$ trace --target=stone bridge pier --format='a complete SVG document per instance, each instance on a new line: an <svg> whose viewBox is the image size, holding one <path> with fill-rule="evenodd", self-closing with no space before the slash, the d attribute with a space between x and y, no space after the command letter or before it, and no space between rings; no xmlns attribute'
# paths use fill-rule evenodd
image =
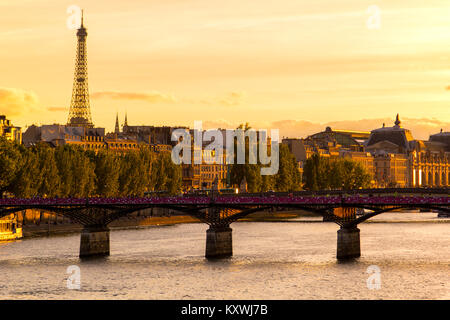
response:
<svg viewBox="0 0 450 320"><path fill-rule="evenodd" d="M355 226L345 227L347 226L342 226L340 230L337 231L337 259L342 260L356 258L360 257L361 253L360 246L360 230Z"/></svg>
<svg viewBox="0 0 450 320"><path fill-rule="evenodd" d="M80 250L79 257L82 258L92 257L99 256L109 256L110 252L110 231L108 227L104 226L85 226L81 233L80 244Z"/></svg>
<svg viewBox="0 0 450 320"><path fill-rule="evenodd" d="M232 256L232 229L227 225L211 225L206 234L206 248L205 257L213 259L216 258L226 258Z"/></svg>

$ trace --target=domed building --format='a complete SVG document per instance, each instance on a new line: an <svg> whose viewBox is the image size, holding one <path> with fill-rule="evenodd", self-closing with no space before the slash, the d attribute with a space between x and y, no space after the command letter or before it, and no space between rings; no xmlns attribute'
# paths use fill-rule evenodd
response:
<svg viewBox="0 0 450 320"><path fill-rule="evenodd" d="M383 127L372 131L369 138L366 143L366 150L372 153L374 157L374 170L375 178L380 187L423 187L421 186L433 187L448 186L450 179L450 133L441 131L439 134L431 135L429 141L415 140L409 130L402 127L398 113L393 127L386 127L383 123Z"/></svg>

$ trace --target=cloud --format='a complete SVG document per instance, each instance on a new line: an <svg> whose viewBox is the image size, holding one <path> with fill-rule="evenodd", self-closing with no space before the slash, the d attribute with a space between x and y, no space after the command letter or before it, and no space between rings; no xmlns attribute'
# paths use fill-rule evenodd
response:
<svg viewBox="0 0 450 320"><path fill-rule="evenodd" d="M219 104L227 106L236 106L241 104L243 99L244 99L245 95L243 92L230 92L232 93L228 93L224 98L218 100Z"/></svg>
<svg viewBox="0 0 450 320"><path fill-rule="evenodd" d="M91 99L100 99L104 98L116 100L128 100L132 101L134 100L145 101L151 103L155 103L166 102L175 103L201 104L211 106L235 106L240 105L245 97L245 93L236 91L230 92L222 96L198 99L199 98L177 98L173 95L164 94L156 91L148 92L150 93L129 92L107 91L99 91L91 94Z"/></svg>
<svg viewBox="0 0 450 320"><path fill-rule="evenodd" d="M387 126L393 126L395 118L376 118L374 119L348 120L327 122L325 123L313 122L305 120L285 120L262 122L250 122L251 127L256 130L261 129L278 129L280 137L299 138L305 138L310 135L323 131L328 127L337 130L348 130L369 132L375 129L382 127L383 123ZM415 139L424 140L428 140L429 136L438 132L442 129L445 131L450 131L450 122L446 121L442 121L434 118L416 118L400 117L402 127L410 130ZM222 119L203 121L203 129L214 129L218 128L227 129L233 129L246 121L229 121Z"/></svg>
<svg viewBox="0 0 450 320"><path fill-rule="evenodd" d="M37 96L34 92L21 89L0 87L0 114L4 114L8 116L18 116L32 112L34 112L40 109L39 104L39 100Z"/></svg>
<svg viewBox="0 0 450 320"><path fill-rule="evenodd" d="M150 103L169 102L173 103L178 101L173 95L169 95L154 91L146 93L127 92L109 91L102 91L100 92L96 92L91 95L91 98L96 99L106 98L116 100L136 100L145 101Z"/></svg>
<svg viewBox="0 0 450 320"><path fill-rule="evenodd" d="M376 118L374 119L348 120L340 121L335 121L324 123L317 123L300 120L286 120L276 121L269 124L269 128L276 128L280 130L280 136L299 138L303 138L315 133L323 131L329 126L333 129L349 130L370 132L375 129L382 127L383 123L387 126L393 126L394 118ZM409 129L415 139L423 140L427 140L431 134L438 133L442 129L445 131L450 131L450 122L431 118L404 118L400 117L402 127Z"/></svg>

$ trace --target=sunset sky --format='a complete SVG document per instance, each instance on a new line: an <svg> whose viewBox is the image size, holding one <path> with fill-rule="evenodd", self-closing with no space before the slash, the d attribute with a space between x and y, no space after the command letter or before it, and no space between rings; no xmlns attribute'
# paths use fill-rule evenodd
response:
<svg viewBox="0 0 450 320"><path fill-rule="evenodd" d="M84 8L88 48L89 78L92 117L95 125L113 130L117 111L122 122L126 111L130 125L178 125L193 126L195 120L202 120L206 127L234 127L241 122L249 122L255 128L279 128L281 136L300 137L323 130L327 124L337 129L369 130L393 123L396 113L400 113L404 126L410 128L416 138L424 139L442 129L450 132L450 0L340 0L226 0L130 0L126 1L0 0L0 114L5 114L17 125L66 123L71 98L77 31L67 28L67 8L74 4ZM379 30L367 28L370 5L377 5L381 10Z"/></svg>

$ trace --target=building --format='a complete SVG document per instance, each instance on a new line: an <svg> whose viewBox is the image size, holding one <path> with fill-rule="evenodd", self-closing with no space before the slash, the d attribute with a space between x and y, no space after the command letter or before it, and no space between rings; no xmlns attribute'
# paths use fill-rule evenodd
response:
<svg viewBox="0 0 450 320"><path fill-rule="evenodd" d="M353 151L364 151L364 142L369 138L370 134L369 132L354 131L344 130L334 130L330 127L326 127L325 131L311 135L307 139L311 141L318 146L323 149L333 150L336 151L342 149Z"/></svg>
<svg viewBox="0 0 450 320"><path fill-rule="evenodd" d="M371 134L366 132L343 130L334 130L328 127L324 131L314 134L304 139L296 139L286 138L282 140L283 144L287 145L290 151L294 156L298 164L301 175L303 174L303 167L306 160L310 158L314 154L318 154L323 157L336 158L340 157L347 158L360 162L366 168L368 172L373 172L373 158L370 153L365 152L364 143Z"/></svg>
<svg viewBox="0 0 450 320"><path fill-rule="evenodd" d="M139 149L139 145L135 140L119 138L112 134L105 135L105 128L70 127L63 125L53 124L55 125L49 125L37 126L33 125L28 128L23 135L23 144L28 147L41 143L46 143L53 147L64 145L77 145L87 150L91 150L97 152L101 150L110 150L118 153L122 153Z"/></svg>
<svg viewBox="0 0 450 320"><path fill-rule="evenodd" d="M314 154L319 154L325 157L340 157L352 159L362 164L373 177L373 185L380 187L432 187L449 186L450 176L450 132L441 132L430 136L429 141L415 140L410 130L402 127L399 115L398 114L392 127L383 126L370 132L363 132L343 130L333 130L328 126L325 131L310 136L304 139L283 139L282 143L287 145L297 160L301 171L306 160Z"/></svg>
<svg viewBox="0 0 450 320"><path fill-rule="evenodd" d="M193 140L194 134L194 130L190 130L191 136L191 164L182 164L182 183L184 191L195 190L210 190L216 187L219 189L227 188L229 181L228 176L230 165L226 164L226 152L222 149L222 163L218 163L216 160L215 150L204 149L204 146L200 147L195 145ZM196 163L195 159L202 163Z"/></svg>
<svg viewBox="0 0 450 320"><path fill-rule="evenodd" d="M450 163L450 133L441 131L440 133L431 135L428 141L416 140L410 131L402 127L399 115L397 115L396 120L393 127L386 127L384 124L382 128L373 130L366 144L366 150L373 154L377 181L380 186L417 187L437 187L449 185Z"/></svg>
<svg viewBox="0 0 450 320"><path fill-rule="evenodd" d="M7 119L5 115L0 115L0 137L4 137L6 140L11 141L15 141L19 143L20 145L22 142L22 132L20 127L13 126L10 120Z"/></svg>

